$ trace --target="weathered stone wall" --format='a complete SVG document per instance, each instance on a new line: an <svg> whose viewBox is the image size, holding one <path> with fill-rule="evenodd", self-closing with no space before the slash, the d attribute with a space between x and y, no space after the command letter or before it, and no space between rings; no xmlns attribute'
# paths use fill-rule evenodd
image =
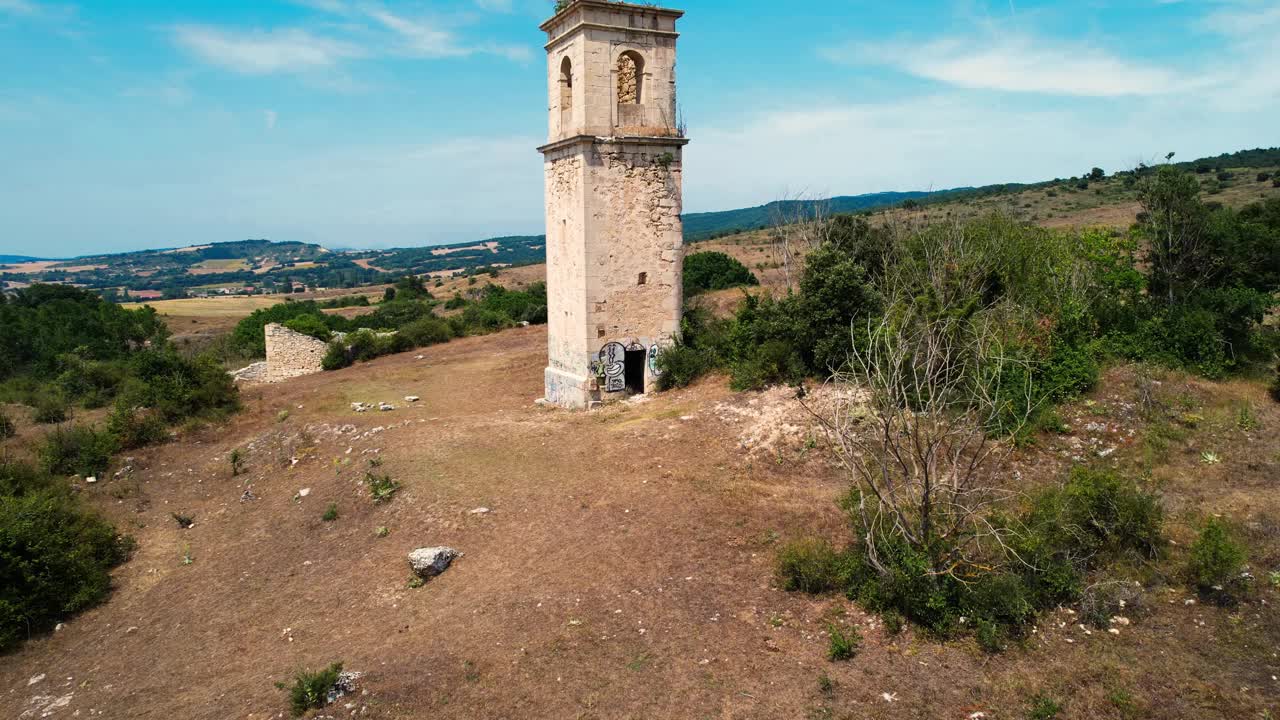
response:
<svg viewBox="0 0 1280 720"><path fill-rule="evenodd" d="M279 324L272 323L265 326L266 371L260 379L264 382L272 383L323 371L322 360L327 351L327 343L317 339L291 330Z"/></svg>

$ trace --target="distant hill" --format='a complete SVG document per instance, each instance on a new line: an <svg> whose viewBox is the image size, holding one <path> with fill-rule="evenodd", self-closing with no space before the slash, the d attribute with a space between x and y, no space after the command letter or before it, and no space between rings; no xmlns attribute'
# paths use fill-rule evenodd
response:
<svg viewBox="0 0 1280 720"><path fill-rule="evenodd" d="M821 205L825 213L848 213L897 205L908 199L921 199L937 193L918 191L902 192L884 192L852 196L841 196L823 200L777 201L754 207L723 211L687 214L683 216L685 240L691 242L708 239L719 236L764 228L775 223L780 218L786 219L812 214L815 206Z"/></svg>
<svg viewBox="0 0 1280 720"><path fill-rule="evenodd" d="M407 274L426 275L477 274L505 267L540 263L545 261L545 238L541 235L525 235L411 248L334 251L314 244L256 239L52 260L16 255L0 255L0 266L40 261L45 267L0 269L0 283L67 282L113 294L144 293L174 296L235 292L288 292L301 287L350 288L393 281ZM884 192L819 200L783 201L726 211L685 214L684 240L694 242L767 227L779 221L810 215L819 203L829 214L879 211L901 206L908 201L924 206L953 203L977 209L995 202L1009 202L1031 191L1039 191L1035 198L1023 198L1019 207L1035 220L1035 214L1061 216L1082 208L1136 200L1133 184L1136 174L1126 167L1107 176L1118 181L1101 184L1087 176L1093 168L1082 168L1081 176L1026 184L1013 183L932 191ZM1258 181L1254 173L1233 175L1225 170L1280 167L1280 148L1259 148L1175 163L1205 179L1207 193Z"/></svg>

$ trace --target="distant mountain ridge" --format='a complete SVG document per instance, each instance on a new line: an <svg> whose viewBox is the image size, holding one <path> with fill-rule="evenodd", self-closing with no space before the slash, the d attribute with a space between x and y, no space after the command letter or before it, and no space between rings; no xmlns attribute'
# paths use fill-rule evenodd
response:
<svg viewBox="0 0 1280 720"><path fill-rule="evenodd" d="M953 190L932 192L922 191L892 191L850 196L839 196L826 199L774 201L760 206L732 210L685 214L683 218L684 224L684 239L690 243L716 236L759 229L772 225L781 220L812 215L815 209L820 207L824 213L850 213L896 205L910 199L917 200Z"/></svg>
<svg viewBox="0 0 1280 720"><path fill-rule="evenodd" d="M545 261L545 237L540 235L498 237L450 244L370 250L331 250L315 244L292 241L244 240L180 247L83 256L58 260L21 255L0 255L0 283L65 282L115 292L164 291L166 295L275 291L287 292L300 286L351 287L392 281L407 274L427 275L496 272L505 267L538 263ZM1012 183L929 191L893 191L810 200L777 201L753 207L684 215L684 240L691 243L811 216L819 206L825 214L869 212L900 206L908 201L926 205L944 202L978 200L1032 189L1075 186L1078 178L1057 179L1034 183ZM1256 148L1175 164L1201 175L1225 168L1269 168L1280 164L1280 148ZM3 268L33 262L43 263L40 268Z"/></svg>

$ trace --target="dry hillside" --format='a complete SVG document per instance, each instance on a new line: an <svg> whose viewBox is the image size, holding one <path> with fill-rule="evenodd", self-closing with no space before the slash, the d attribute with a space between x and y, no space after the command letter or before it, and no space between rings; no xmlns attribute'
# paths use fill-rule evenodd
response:
<svg viewBox="0 0 1280 720"><path fill-rule="evenodd" d="M786 390L733 394L720 379L587 414L539 408L546 331L536 327L462 340L245 393L246 410L224 426L187 431L180 440L133 454L115 477L80 490L139 542L135 557L116 571L116 590L108 602L29 642L0 665L0 717L265 718L287 714L285 694L274 686L296 670L338 661L363 674L356 695L342 698L322 716L375 718L1020 718L1041 692L1063 700L1068 718L1263 718L1276 711L1280 691L1280 591L1262 582L1256 596L1232 610L1199 604L1177 579L1150 585L1116 634L1084 629L1066 609L1045 617L1026 646L987 656L969 640L942 644L908 629L895 636L847 599L784 593L773 582L774 551L785 538L816 533L838 539L848 535L835 501L847 486ZM1062 411L1071 431L1042 438L1007 470L1027 486L1055 481L1073 457L1151 472L1162 488L1178 553L1202 513L1225 513L1246 528L1258 577L1280 565L1280 407L1249 383L1211 384L1171 374L1160 376L1159 401L1203 419L1157 447L1143 440L1131 369L1118 367L1090 397ZM407 552L440 543L463 551L451 569L422 587L411 588ZM859 627L864 647L853 661L833 664L826 659L828 624ZM390 502L376 506L361 483L367 471L388 474L404 486ZM1262 429L1245 431L1234 422L1241 402L1250 402ZM247 473L233 478L227 456L238 447L247 453ZM394 403L393 412L353 413L355 401ZM1212 449L1223 462L1205 467L1199 453ZM172 514L192 515L195 527L181 530ZM320 519L331 502L339 518Z"/></svg>

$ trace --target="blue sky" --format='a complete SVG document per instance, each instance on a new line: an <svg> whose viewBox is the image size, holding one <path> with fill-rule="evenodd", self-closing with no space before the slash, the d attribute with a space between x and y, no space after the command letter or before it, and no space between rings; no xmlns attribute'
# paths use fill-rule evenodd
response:
<svg viewBox="0 0 1280 720"><path fill-rule="evenodd" d="M551 0L203 0L0 1L0 252L60 256L261 237L347 247L411 246L542 231L542 161L534 149L546 137L545 63L538 23L550 14ZM695 212L760 204L779 197L938 188L1075 175L1096 164L1113 171L1175 150L1182 159L1280 142L1280 2L1141 0L944 2L689 0L680 26L679 93L692 141L685 159L685 211Z"/></svg>

